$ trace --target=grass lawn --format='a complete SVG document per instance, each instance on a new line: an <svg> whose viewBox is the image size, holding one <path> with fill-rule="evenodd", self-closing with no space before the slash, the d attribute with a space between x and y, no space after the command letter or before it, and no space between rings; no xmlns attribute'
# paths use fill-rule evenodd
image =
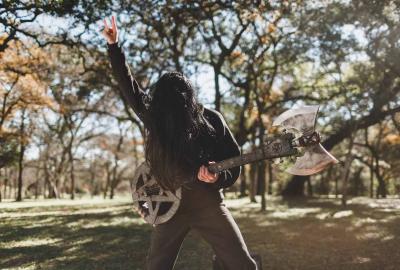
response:
<svg viewBox="0 0 400 270"><path fill-rule="evenodd" d="M347 269L400 269L400 199L373 200L365 198L352 199L347 209L342 209L335 199L317 199L290 202L268 197L268 212L259 212L259 204L249 203L247 198L225 201L237 221L251 252L259 253L262 257L264 269L298 270L303 269L330 269L334 270ZM0 269L144 269L144 263L152 227L146 224L131 210L130 199L126 197L113 200L91 199L71 201L67 200L29 201L20 203L8 202L0 202ZM211 269L212 251L208 244L193 230L185 240L175 269L204 270Z"/></svg>

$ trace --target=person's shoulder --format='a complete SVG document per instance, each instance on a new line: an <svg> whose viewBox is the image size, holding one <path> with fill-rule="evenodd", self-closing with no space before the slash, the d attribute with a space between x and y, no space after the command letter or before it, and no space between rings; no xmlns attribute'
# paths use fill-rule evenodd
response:
<svg viewBox="0 0 400 270"><path fill-rule="evenodd" d="M214 109L203 107L204 109L204 116L209 118L213 120L219 120L223 122L225 121L223 115L221 113Z"/></svg>
<svg viewBox="0 0 400 270"><path fill-rule="evenodd" d="M222 114L216 110L214 109L203 107L204 108L203 115L216 130L218 135L219 134L221 136L225 134L225 131L226 123Z"/></svg>

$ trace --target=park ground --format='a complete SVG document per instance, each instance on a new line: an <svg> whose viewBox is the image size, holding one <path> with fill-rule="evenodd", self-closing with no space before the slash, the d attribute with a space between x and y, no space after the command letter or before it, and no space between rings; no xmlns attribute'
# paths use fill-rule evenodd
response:
<svg viewBox="0 0 400 270"><path fill-rule="evenodd" d="M315 199L288 201L275 197L269 197L267 212L259 212L259 204L249 202L247 198L226 200L226 203L238 224L251 251L262 256L263 269L301 270L328 269L336 270L345 269L394 269L400 269L400 199L381 199L355 198L350 200L347 208L343 209L337 199ZM132 211L129 197L121 197L112 201L97 199L27 201L22 203L8 202L0 202L0 269L144 269L144 262L152 227L146 224ZM192 231L184 241L175 269L196 270L206 270L211 269L212 250L196 232Z"/></svg>

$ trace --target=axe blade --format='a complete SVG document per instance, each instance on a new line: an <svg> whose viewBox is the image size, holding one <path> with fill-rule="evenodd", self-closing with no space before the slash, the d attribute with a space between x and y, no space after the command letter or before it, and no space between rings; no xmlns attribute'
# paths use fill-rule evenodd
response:
<svg viewBox="0 0 400 270"><path fill-rule="evenodd" d="M319 109L319 105L312 105L310 106L305 106L298 108L290 109L286 111L277 117L273 123L273 126L281 126L287 129L294 129L301 132L301 134L308 134L314 132L316 121L316 117Z"/></svg>
<svg viewBox="0 0 400 270"><path fill-rule="evenodd" d="M337 164L339 161L333 156L320 144L317 144L306 148L305 152L303 156L297 158L295 164L291 167L285 171L289 173L295 175L300 175L305 176L315 174L323 170L328 166L332 164Z"/></svg>

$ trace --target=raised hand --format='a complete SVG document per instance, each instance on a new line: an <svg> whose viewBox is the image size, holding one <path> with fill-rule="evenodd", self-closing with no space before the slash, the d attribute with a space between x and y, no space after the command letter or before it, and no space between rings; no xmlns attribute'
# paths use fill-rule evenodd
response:
<svg viewBox="0 0 400 270"><path fill-rule="evenodd" d="M108 26L106 18L102 21L104 21L104 28L102 31L103 36L104 36L108 43L109 44L113 44L118 42L118 30L116 24L115 18L116 17L112 16L111 21L111 28Z"/></svg>

